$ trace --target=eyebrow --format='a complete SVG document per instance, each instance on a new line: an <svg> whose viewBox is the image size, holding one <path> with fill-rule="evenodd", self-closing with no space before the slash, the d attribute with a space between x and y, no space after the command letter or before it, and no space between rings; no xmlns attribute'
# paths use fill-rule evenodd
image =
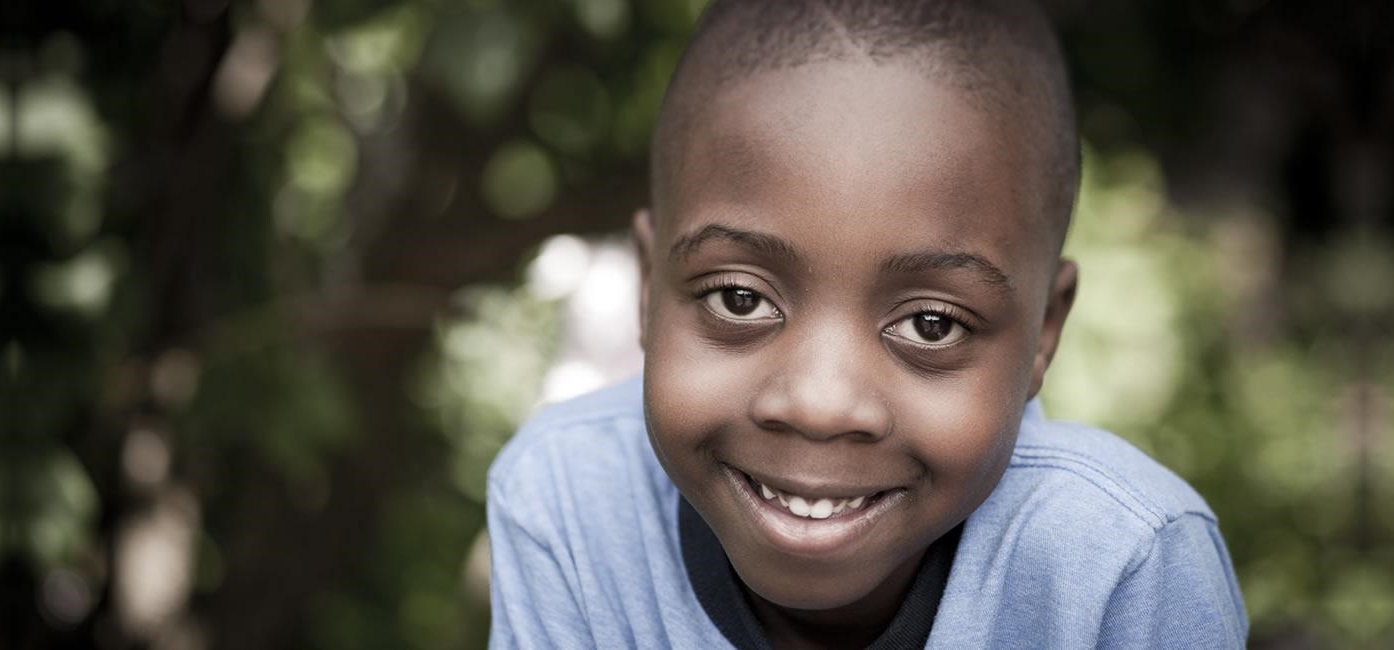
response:
<svg viewBox="0 0 1394 650"><path fill-rule="evenodd" d="M949 269L963 269L974 273L982 282L1009 294L1015 291L1010 278L997 266L981 255L963 251L922 250L894 255L883 262L880 269L884 274L913 275ZM670 248L670 255L677 259L686 259L705 243L712 240L730 241L764 254L786 261L798 262L803 257L793 245L773 235L716 224L710 224L696 231L679 237Z"/></svg>
<svg viewBox="0 0 1394 650"><path fill-rule="evenodd" d="M738 229L718 224L711 224L695 232L681 236L675 241L670 250L670 255L675 258L684 259L688 257L706 242L713 240L724 240L739 244L760 253L787 261L799 261L802 257L795 247L782 239L768 234Z"/></svg>
<svg viewBox="0 0 1394 650"><path fill-rule="evenodd" d="M982 256L971 252L926 250L899 254L884 261L881 266L881 270L886 273L906 275L920 274L930 271L952 269L964 269L972 272L985 283L1010 294L1015 290L1009 277L998 267Z"/></svg>

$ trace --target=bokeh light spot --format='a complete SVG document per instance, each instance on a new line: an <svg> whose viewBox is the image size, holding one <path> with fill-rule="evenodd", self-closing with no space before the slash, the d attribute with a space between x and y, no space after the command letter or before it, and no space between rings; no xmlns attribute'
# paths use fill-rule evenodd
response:
<svg viewBox="0 0 1394 650"><path fill-rule="evenodd" d="M185 349L175 348L162 353L152 368L151 381L151 389L154 396L161 404L172 409L183 406L196 392L201 371L201 365L198 356Z"/></svg>
<svg viewBox="0 0 1394 650"><path fill-rule="evenodd" d="M275 32L263 26L255 26L240 30L223 58L213 79L213 94L216 105L224 115L234 119L244 118L259 106L280 62L279 45Z"/></svg>
<svg viewBox="0 0 1394 650"><path fill-rule="evenodd" d="M167 444L157 432L143 427L128 433L122 452L122 466L129 478L138 485L151 486L164 480L168 473L170 462L170 450Z"/></svg>
<svg viewBox="0 0 1394 650"><path fill-rule="evenodd" d="M558 364L549 370L544 380L542 394L542 400L546 402L560 402L578 396L599 388L605 384L606 378L593 364L580 360L570 360Z"/></svg>
<svg viewBox="0 0 1394 650"><path fill-rule="evenodd" d="M540 38L532 24L501 8L482 11L472 10L449 16L434 32L422 61L422 73L443 86L463 114L475 123L489 123L511 108L511 102L528 69L533 65Z"/></svg>
<svg viewBox="0 0 1394 650"><path fill-rule="evenodd" d="M348 71L361 75L380 76L396 73L414 66L420 55L425 38L427 18L419 8L410 3L403 3L329 39L326 47L333 60Z"/></svg>
<svg viewBox="0 0 1394 650"><path fill-rule="evenodd" d="M322 195L338 195L348 187L356 171L357 155L357 144L353 136L342 123L330 116L317 116L305 120L291 137L287 149L287 162L292 183L308 193Z"/></svg>
<svg viewBox="0 0 1394 650"><path fill-rule="evenodd" d="M608 39L618 36L628 29L631 18L629 0L575 0L575 12L578 21L585 30L597 38Z"/></svg>
<svg viewBox="0 0 1394 650"><path fill-rule="evenodd" d="M508 218L520 218L532 216L544 209L551 203L557 188L556 173L549 155L536 146L525 142L515 142L502 147L493 154L484 171L482 178L482 190L485 201L497 215Z"/></svg>
<svg viewBox="0 0 1394 650"><path fill-rule="evenodd" d="M91 610L94 600L91 588L81 576L70 570L60 569L49 572L45 577L41 586L40 603L41 611L45 618L63 628L70 628L82 622Z"/></svg>
<svg viewBox="0 0 1394 650"><path fill-rule="evenodd" d="M18 113L16 121L13 117L6 122L17 123L17 131L10 136L17 144L18 154L28 157L61 156L78 172L93 172L101 170L107 162L107 139L106 132L90 101L73 80L62 76L50 76L42 80L22 85L17 104L12 107Z"/></svg>
<svg viewBox="0 0 1394 650"><path fill-rule="evenodd" d="M114 242L104 242L92 246L66 262L43 265L37 269L33 282L34 296L42 303L52 308L71 311L87 317L94 317L106 309L119 273L122 258L120 246Z"/></svg>
<svg viewBox="0 0 1394 650"><path fill-rule="evenodd" d="M575 235L555 235L544 242L537 256L528 268L528 286L534 295L543 300L552 300L567 296L580 286L591 257L589 246L585 241Z"/></svg>

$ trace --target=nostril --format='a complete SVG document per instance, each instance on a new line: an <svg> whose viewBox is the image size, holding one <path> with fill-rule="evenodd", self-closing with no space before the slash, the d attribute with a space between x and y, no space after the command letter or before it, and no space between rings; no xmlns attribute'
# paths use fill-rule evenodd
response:
<svg viewBox="0 0 1394 650"><path fill-rule="evenodd" d="M768 431L784 433L793 432L794 430L791 426L784 422L774 419L765 419L756 421L760 428Z"/></svg>

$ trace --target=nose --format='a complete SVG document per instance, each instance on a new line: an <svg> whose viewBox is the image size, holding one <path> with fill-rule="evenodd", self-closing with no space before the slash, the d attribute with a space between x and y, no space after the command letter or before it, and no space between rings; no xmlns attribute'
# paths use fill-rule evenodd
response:
<svg viewBox="0 0 1394 650"><path fill-rule="evenodd" d="M771 351L770 372L750 403L750 416L763 429L778 431L792 431L814 440L828 440L843 437L864 441L880 440L892 430L892 413L876 378L877 370L873 362L881 347L871 349L851 336L828 332L803 336Z"/></svg>

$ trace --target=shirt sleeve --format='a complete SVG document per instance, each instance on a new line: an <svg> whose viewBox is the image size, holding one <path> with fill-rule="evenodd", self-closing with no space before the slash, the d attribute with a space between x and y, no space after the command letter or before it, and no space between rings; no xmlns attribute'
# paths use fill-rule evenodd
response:
<svg viewBox="0 0 1394 650"><path fill-rule="evenodd" d="M490 481L487 502L487 517L491 554L491 622L489 647L496 649L529 648L569 648L588 647L592 643L577 595L579 591L576 569L555 528L555 520L548 517L538 500L526 499L523 507L511 503L499 482Z"/></svg>
<svg viewBox="0 0 1394 650"><path fill-rule="evenodd" d="M1167 524L1157 532L1150 550L1134 569L1125 575L1109 600L1100 631L1099 648L1244 648L1247 636L1248 622L1229 556L1214 521L1200 514L1187 514Z"/></svg>

